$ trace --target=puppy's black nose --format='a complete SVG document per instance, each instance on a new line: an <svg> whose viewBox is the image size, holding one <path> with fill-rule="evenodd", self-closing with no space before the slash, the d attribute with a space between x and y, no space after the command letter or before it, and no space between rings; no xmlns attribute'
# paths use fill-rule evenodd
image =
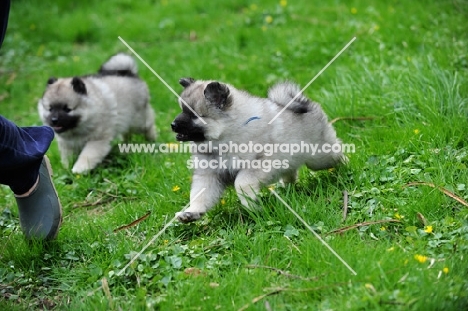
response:
<svg viewBox="0 0 468 311"><path fill-rule="evenodd" d="M57 125L58 121L58 118L56 117L52 117L51 120L51 124L53 125Z"/></svg>
<svg viewBox="0 0 468 311"><path fill-rule="evenodd" d="M171 127L173 131L177 131L178 127L179 127L177 121L176 123L175 121L171 123Z"/></svg>

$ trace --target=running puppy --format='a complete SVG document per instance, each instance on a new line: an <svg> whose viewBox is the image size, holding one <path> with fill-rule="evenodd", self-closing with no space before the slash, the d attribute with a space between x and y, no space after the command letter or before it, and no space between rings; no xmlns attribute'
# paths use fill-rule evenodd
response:
<svg viewBox="0 0 468 311"><path fill-rule="evenodd" d="M184 78L179 81L184 88L179 100L182 111L171 124L173 131L177 133L176 139L180 141L191 141L196 147L189 164L194 168L190 197L191 205L187 210L176 214L180 222L189 222L197 220L217 203L228 185L234 185L240 201L244 206L249 207L249 203L256 200L256 194L263 185L267 185L280 180L284 182L295 182L299 166L305 165L314 171L334 167L348 160L339 149L333 148L327 152L312 152L308 150L301 150L294 153L282 151L271 147L282 145L315 146L319 149L327 143L331 146L341 143L321 107L300 93L300 88L295 84L289 82L276 84L269 90L267 98L259 98L237 89L231 85L213 81L201 81L190 78ZM240 145L253 146L241 151ZM211 145L211 149L207 151L206 144Z"/></svg>

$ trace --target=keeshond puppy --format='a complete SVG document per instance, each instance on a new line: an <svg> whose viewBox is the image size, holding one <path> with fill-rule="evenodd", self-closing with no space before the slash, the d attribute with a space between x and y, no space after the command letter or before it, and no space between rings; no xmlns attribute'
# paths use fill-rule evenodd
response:
<svg viewBox="0 0 468 311"><path fill-rule="evenodd" d="M148 141L156 140L155 114L149 102L149 92L146 83L138 77L136 61L130 56L120 53L111 57L108 61L104 63L96 74L63 78L50 78L43 96L39 101L38 106L39 114L44 124L51 126L56 134L62 162L67 168L70 159L78 157L72 168L72 173L85 173L95 168L107 156L111 149L111 142L116 138L120 138L134 132L143 133Z"/></svg>
<svg viewBox="0 0 468 311"><path fill-rule="evenodd" d="M172 130L177 133L176 139L180 141L190 141L192 156L188 163L194 170L190 196L190 205L186 210L176 214L180 222L190 222L198 219L216 204L228 185L234 185L241 203L247 207L255 207L256 195L262 186L277 182L295 182L299 168L305 164L309 169L316 170L331 168L348 161L340 147L341 143L320 105L303 96L298 85L288 82L280 83L270 88L267 98L259 98L237 89L231 85L213 81L201 81L183 77L179 82L184 88L178 101L182 111L171 124Z"/></svg>

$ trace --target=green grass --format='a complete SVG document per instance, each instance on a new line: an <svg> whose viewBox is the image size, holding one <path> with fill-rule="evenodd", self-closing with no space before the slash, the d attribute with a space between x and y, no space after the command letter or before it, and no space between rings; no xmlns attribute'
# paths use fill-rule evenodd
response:
<svg viewBox="0 0 468 311"><path fill-rule="evenodd" d="M288 79L304 85L355 35L357 39L304 93L322 104L329 117L374 117L366 121L341 120L334 124L341 139L357 146L348 166L337 170L314 173L302 170L298 184L277 191L327 242L358 273L355 277L266 189L262 198L263 214L249 214L240 205L232 188L202 221L190 225L172 224L121 277L117 274L188 201L191 173L186 166L187 154L119 154L116 148L101 167L86 176L75 175L61 166L56 142L48 152L55 170L55 181L64 209L64 222L58 239L51 245L29 244L24 241L13 196L7 187L0 187L0 310L50 309L63 310L238 310L249 304L248 310L288 310L460 310L468 307L468 208L429 186L402 187L409 182L427 182L443 187L468 200L468 57L468 7L465 1L367 1L288 1L284 8L279 1L129 1L61 1L47 2L20 0L13 2L7 36L0 53L0 113L22 126L40 125L36 106L49 76L65 76L92 73L112 54L127 49L118 39L120 35L178 92L178 78L219 79L263 97L271 84ZM175 142L170 123L179 111L175 97L142 63L139 71L150 87L161 142ZM364 226L339 234L326 234L333 230L365 222L400 218L400 222ZM342 220L343 190L349 193L347 220ZM150 212L149 217L131 228L113 232ZM428 257L419 263L415 255ZM99 286L109 284L107 294ZM263 265L289 273L284 275ZM428 224L424 225L418 215L422 215Z"/></svg>

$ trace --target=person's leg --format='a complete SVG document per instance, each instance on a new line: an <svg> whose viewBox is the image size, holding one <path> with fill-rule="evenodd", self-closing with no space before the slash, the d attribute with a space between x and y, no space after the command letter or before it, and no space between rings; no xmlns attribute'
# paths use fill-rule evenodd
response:
<svg viewBox="0 0 468 311"><path fill-rule="evenodd" d="M56 237L61 223L62 213L60 202L51 179L52 170L45 155L54 137L53 129L44 126L20 128L0 115L0 184L8 185L14 193L17 201L21 228L28 239L52 239Z"/></svg>
<svg viewBox="0 0 468 311"><path fill-rule="evenodd" d="M54 137L54 131L49 127L44 126L36 127L19 127L2 116L0 116L0 184L8 185L16 195L25 194L36 182L43 157L48 149Z"/></svg>
<svg viewBox="0 0 468 311"><path fill-rule="evenodd" d="M53 129L44 126L20 128L0 115L0 183L8 185L15 194L19 212L20 224L25 236L29 239L33 238L50 240L56 238L62 219L62 210L60 202L51 178L52 172L49 161L45 155L54 137ZM7 27L10 4L10 0L0 0L0 48L3 42Z"/></svg>

